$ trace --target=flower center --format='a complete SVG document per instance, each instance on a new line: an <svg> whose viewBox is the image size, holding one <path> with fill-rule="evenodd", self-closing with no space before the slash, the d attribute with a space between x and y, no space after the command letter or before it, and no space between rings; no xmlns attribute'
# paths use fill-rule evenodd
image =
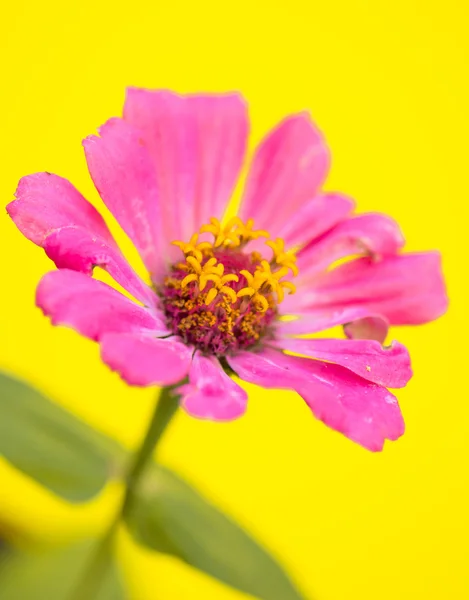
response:
<svg viewBox="0 0 469 600"><path fill-rule="evenodd" d="M249 219L246 223L235 217L222 226L215 217L200 229L201 234L211 234L213 241L198 241L200 233L195 233L188 243L178 241L172 242L182 250L185 260L174 264L159 291L169 328L187 343L192 344L204 352L220 356L239 349L247 349L259 343L261 339L273 337L273 323L278 313L278 304L283 300L285 291L295 293L295 285L283 278L291 271L293 275L298 274L294 252L285 252L283 240L267 241L265 245L271 248L273 255L269 262L257 251L249 251L249 242L262 237L269 238L268 232L261 230L253 231L253 220Z"/></svg>

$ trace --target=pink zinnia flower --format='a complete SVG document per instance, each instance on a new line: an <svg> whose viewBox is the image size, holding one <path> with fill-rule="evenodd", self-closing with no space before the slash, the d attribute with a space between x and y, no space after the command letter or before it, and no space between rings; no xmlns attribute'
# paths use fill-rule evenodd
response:
<svg viewBox="0 0 469 600"><path fill-rule="evenodd" d="M261 143L253 156L237 218L222 221L245 158L249 124L246 104L239 94L180 96L167 91L150 91L129 88L122 117L109 120L96 135L83 140L89 172L103 201L135 245L149 273L152 286L145 284L128 264L99 213L67 180L46 172L23 177L8 211L23 235L43 248L59 269L45 275L37 289L37 304L55 325L67 325L100 344L102 359L129 384L170 386L189 378L180 388L182 407L196 417L228 421L244 414L248 395L229 375L264 387L296 390L319 420L370 450L381 450L385 439L396 440L404 431L404 422L395 396L386 389L404 387L412 375L407 349L397 341L383 347L389 325L421 324L441 316L448 306L437 252L400 254L404 241L396 222L381 213L353 214L354 202L342 194L320 191L329 170L329 152L322 135L305 112L285 118ZM91 276L96 265L104 269L134 300ZM294 337L319 332L343 324L346 339Z"/></svg>

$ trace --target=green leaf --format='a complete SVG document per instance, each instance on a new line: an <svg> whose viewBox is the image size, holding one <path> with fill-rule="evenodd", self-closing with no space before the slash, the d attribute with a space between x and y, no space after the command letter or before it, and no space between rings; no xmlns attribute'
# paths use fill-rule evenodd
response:
<svg viewBox="0 0 469 600"><path fill-rule="evenodd" d="M94 496L102 489L111 473L117 469L116 462L121 459L122 451L119 446L97 432L23 382L0 373L0 456L4 456L12 465L56 494L69 501L76 502L86 501Z"/></svg>
<svg viewBox="0 0 469 600"><path fill-rule="evenodd" d="M76 592L78 586L84 575L95 550L95 542L87 541L69 547L33 554L17 554L4 560L0 572L0 599L5 600L70 600ZM99 593L93 598L82 600L124 600L125 595L117 567L110 556Z"/></svg>
<svg viewBox="0 0 469 600"><path fill-rule="evenodd" d="M190 486L167 469L154 465L140 485L125 517L128 527L137 541L157 551L173 555L181 559L186 563L241 591L245 592L264 600L299 600L303 598L278 563L240 527L206 500Z"/></svg>

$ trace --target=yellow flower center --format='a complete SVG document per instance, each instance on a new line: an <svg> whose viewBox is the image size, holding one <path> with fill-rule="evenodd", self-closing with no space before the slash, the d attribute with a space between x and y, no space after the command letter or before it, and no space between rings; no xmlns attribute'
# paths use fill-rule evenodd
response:
<svg viewBox="0 0 469 600"><path fill-rule="evenodd" d="M284 299L285 289L290 293L296 292L294 284L284 278L289 274L297 275L296 256L292 251L285 252L283 240L267 241L265 245L271 249L272 257L268 262L257 249L249 251L250 242L262 238L269 238L268 232L254 229L254 223L251 218L245 223L236 216L223 225L214 217L186 242L180 241L173 242L182 252L185 260L175 264L159 291L170 329L204 351L221 355L231 350L253 346L264 336L273 334L273 323L278 313L277 306ZM199 241L199 234L211 234L213 241Z"/></svg>

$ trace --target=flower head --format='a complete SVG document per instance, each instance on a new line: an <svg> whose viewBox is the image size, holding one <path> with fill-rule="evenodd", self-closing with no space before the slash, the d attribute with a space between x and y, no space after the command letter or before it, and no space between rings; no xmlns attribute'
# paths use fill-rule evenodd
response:
<svg viewBox="0 0 469 600"><path fill-rule="evenodd" d="M44 172L22 178L8 212L26 237L43 248L59 269L44 276L37 289L37 303L54 324L68 325L100 344L102 360L133 385L173 385L187 380L180 388L182 406L193 416L229 421L245 412L247 395L231 375L264 387L294 389L324 423L373 451L381 449L385 439L397 439L405 429L397 400L387 389L405 386L411 375L408 351L398 342L383 347L389 325L420 324L436 318L445 312L447 304L438 253L401 254L404 241L396 222L380 213L353 214L354 202L341 194L321 192L329 168L329 152L321 134L304 112L284 119L261 143L252 159L238 215L230 219L223 218L245 158L248 122L246 105L239 94L182 96L165 91L129 89L122 118L109 120L96 135L83 140L89 172L103 201L135 245L149 273L151 286L140 279L124 258L101 216L67 180ZM102 267L133 299L92 277L94 267ZM345 339L297 337L326 330L343 324Z"/></svg>

